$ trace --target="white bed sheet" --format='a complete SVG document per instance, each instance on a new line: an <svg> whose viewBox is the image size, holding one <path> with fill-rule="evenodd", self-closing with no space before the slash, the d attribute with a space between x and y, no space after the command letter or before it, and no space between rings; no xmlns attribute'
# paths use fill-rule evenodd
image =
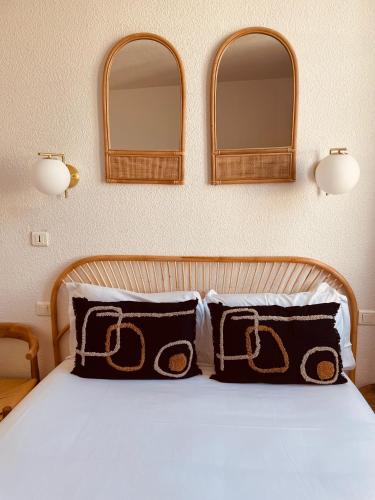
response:
<svg viewBox="0 0 375 500"><path fill-rule="evenodd" d="M54 370L0 425L0 500L7 500L212 500L244 499L261 500L375 500L375 416L352 383L336 386L279 386L259 384L222 384L201 376L179 381L122 381L82 379L70 374L71 361L67 360Z"/></svg>

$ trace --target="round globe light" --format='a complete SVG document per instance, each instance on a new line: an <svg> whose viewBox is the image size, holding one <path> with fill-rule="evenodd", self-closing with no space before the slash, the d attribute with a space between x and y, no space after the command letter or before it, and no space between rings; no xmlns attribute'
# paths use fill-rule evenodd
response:
<svg viewBox="0 0 375 500"><path fill-rule="evenodd" d="M356 160L347 153L333 153L321 160L316 169L315 174L316 181L320 189L328 194L341 194L346 193L352 190L358 182L360 175L360 169Z"/></svg>
<svg viewBox="0 0 375 500"><path fill-rule="evenodd" d="M70 184L71 176L69 170L63 161L58 159L46 158L42 158L34 165L32 173L33 183L36 188L43 193L50 195L60 195L64 193Z"/></svg>

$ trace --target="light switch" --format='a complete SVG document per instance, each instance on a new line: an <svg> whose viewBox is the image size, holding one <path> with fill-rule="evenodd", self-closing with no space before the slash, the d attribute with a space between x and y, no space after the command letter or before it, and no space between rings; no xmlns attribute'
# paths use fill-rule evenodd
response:
<svg viewBox="0 0 375 500"><path fill-rule="evenodd" d="M375 325L375 311L371 310L362 310L360 311L359 312L359 324L366 325Z"/></svg>
<svg viewBox="0 0 375 500"><path fill-rule="evenodd" d="M36 314L39 316L50 316L50 302L48 302L38 301L36 304Z"/></svg>
<svg viewBox="0 0 375 500"><path fill-rule="evenodd" d="M31 242L32 246L38 246L47 247L49 244L49 233L45 231L37 232L32 231L34 232L31 232Z"/></svg>

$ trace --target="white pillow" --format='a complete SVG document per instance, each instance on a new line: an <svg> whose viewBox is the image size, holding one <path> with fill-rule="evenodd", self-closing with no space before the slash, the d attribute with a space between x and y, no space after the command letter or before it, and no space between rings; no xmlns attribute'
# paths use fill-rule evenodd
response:
<svg viewBox="0 0 375 500"><path fill-rule="evenodd" d="M201 357L213 362L212 330L208 303L222 303L226 306L253 306L276 305L287 307L332 302L340 303L340 307L336 316L336 328L339 332L342 361L344 370L352 370L355 366L355 360L351 349L350 334L350 315L346 296L339 293L333 288L326 283L321 283L315 291L290 294L256 293L254 294L219 294L212 290L208 292L204 300L205 316L205 343L200 347L204 352Z"/></svg>
<svg viewBox="0 0 375 500"><path fill-rule="evenodd" d="M157 303L174 303L198 299L198 303L196 311L196 340L198 363L199 361L199 346L202 337L201 333L204 322L204 308L201 296L198 291L178 291L172 292L150 293L144 294L115 288L111 288L82 283L71 282L65 284L69 298L68 306L69 312L70 334L69 340L70 350L70 355L74 355L76 348L76 338L75 317L73 307L73 297L81 297L93 301L109 302L116 301L146 302Z"/></svg>

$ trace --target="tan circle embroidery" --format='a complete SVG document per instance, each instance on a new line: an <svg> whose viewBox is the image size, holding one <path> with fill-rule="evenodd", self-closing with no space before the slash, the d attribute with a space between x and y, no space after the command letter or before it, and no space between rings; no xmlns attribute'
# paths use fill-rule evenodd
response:
<svg viewBox="0 0 375 500"><path fill-rule="evenodd" d="M177 372L177 373L181 372L186 368L188 361L187 356L183 353L177 353L179 354L172 355L169 359L169 368L171 372Z"/></svg>
<svg viewBox="0 0 375 500"><path fill-rule="evenodd" d="M154 363L154 370L158 373L164 376L174 378L181 378L185 376L190 370L193 359L194 353L193 346L191 342L187 340L176 340L178 341L171 342L161 347L155 358ZM189 358L185 370L181 372L177 373L167 372L162 369L159 365L159 361L161 356L164 351L168 349L177 346L181 345L186 345L189 351Z"/></svg>
<svg viewBox="0 0 375 500"><path fill-rule="evenodd" d="M108 364L118 371L129 372L137 371L141 369L145 361L145 343L143 334L141 330L132 323L120 323L119 325L115 324L110 326L107 330L106 339L106 345L105 343L106 352L110 352L111 335L113 331L129 329L135 332L139 336L141 344L141 350L139 364L134 366L124 366L118 365L112 361L111 355L106 358Z"/></svg>
<svg viewBox="0 0 375 500"><path fill-rule="evenodd" d="M312 348L307 351L303 357L300 367L300 371L303 378L308 382L324 385L329 384L334 384L337 380L339 376L339 358L338 354L332 347L324 346L317 346ZM328 380L319 379L315 379L309 376L306 371L306 366L307 362L311 355L317 352L328 352L332 353L334 360L334 372L333 377Z"/></svg>
<svg viewBox="0 0 375 500"><path fill-rule="evenodd" d="M333 378L335 373L335 365L330 361L322 361L317 364L317 373L320 380L328 380Z"/></svg>
<svg viewBox="0 0 375 500"><path fill-rule="evenodd" d="M246 340L246 344L248 359L249 366L255 371L262 373L285 373L289 368L289 357L284 345L280 337L272 328L262 325L256 326L251 326L247 328L245 332ZM279 367L261 368L255 365L254 360L255 355L258 355L261 350L261 343L257 336L261 331L270 333L274 339L283 357L284 365ZM257 353L252 351L251 338L251 333L254 333L256 337L256 344L260 346L260 348Z"/></svg>

